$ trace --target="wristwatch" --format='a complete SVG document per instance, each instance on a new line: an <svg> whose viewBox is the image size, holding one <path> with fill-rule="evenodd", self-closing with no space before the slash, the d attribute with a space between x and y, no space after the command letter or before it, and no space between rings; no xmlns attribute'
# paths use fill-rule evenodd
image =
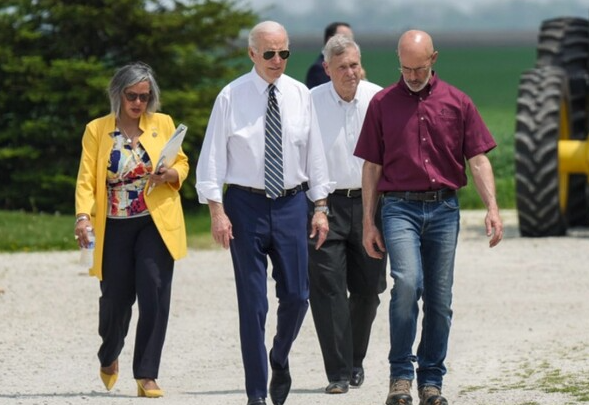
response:
<svg viewBox="0 0 589 405"><path fill-rule="evenodd" d="M322 205L318 206L315 206L314 209L314 213L321 212L323 212L326 216L329 215L329 209L327 205Z"/></svg>

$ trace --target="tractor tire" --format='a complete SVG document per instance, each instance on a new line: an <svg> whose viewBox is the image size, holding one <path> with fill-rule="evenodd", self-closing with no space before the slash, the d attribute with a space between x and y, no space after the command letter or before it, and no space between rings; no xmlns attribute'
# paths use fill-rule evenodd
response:
<svg viewBox="0 0 589 405"><path fill-rule="evenodd" d="M589 53L589 23L588 19L569 17L561 17L547 20L542 22L538 39L536 67L553 66L559 66L564 68L568 73L581 72L586 72L587 68Z"/></svg>
<svg viewBox="0 0 589 405"><path fill-rule="evenodd" d="M521 75L517 103L515 147L516 205L518 213L520 235L526 237L563 236L567 228L565 210L562 206L560 197L561 187L567 187L568 194L568 184L564 184L558 170L558 142L560 138L561 114L569 115L570 102L568 91L567 74L562 68L550 66L528 70Z"/></svg>
<svg viewBox="0 0 589 405"><path fill-rule="evenodd" d="M536 67L555 66L563 68L567 72L568 87L570 91L571 114L570 139L586 140L589 129L589 107L588 103L589 93L588 79L589 53L589 20L571 17L561 17L543 21L538 39ZM589 188L586 174L575 174L569 177L569 195L566 209L568 226L589 226Z"/></svg>

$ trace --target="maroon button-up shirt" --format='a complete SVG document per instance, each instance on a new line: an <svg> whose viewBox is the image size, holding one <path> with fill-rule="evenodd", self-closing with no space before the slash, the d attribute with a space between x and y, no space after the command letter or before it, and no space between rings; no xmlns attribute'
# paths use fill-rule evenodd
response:
<svg viewBox="0 0 589 405"><path fill-rule="evenodd" d="M438 190L443 188L458 189L468 184L465 168L467 160L481 153L485 153L497 146L471 99L461 91L438 78L434 72L428 85L419 93L412 92L401 77L399 82L381 91L374 96L370 103L354 154L365 160L382 166L382 175L377 186L378 192L397 191L417 191Z"/></svg>

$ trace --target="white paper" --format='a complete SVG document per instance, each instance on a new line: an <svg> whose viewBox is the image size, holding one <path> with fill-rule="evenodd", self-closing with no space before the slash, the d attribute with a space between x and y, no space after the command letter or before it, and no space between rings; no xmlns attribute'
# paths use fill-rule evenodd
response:
<svg viewBox="0 0 589 405"><path fill-rule="evenodd" d="M174 133L163 148L161 152L160 157L154 169L154 173L158 173L160 169L164 166L168 168L172 166L179 152L184 138L187 130L187 126L183 124L179 124ZM151 183L147 191L147 195L149 195L155 186Z"/></svg>

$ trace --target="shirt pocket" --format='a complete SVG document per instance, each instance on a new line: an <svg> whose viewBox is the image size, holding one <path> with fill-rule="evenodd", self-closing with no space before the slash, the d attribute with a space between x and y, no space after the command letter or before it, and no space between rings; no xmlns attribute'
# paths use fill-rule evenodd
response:
<svg viewBox="0 0 589 405"><path fill-rule="evenodd" d="M449 148L453 150L457 147L459 147L461 136L463 129L461 117L453 109L442 108L435 116L435 120L432 128L435 134L432 138L432 142L433 142L442 149Z"/></svg>
<svg viewBox="0 0 589 405"><path fill-rule="evenodd" d="M302 119L287 120L283 125L283 139L285 139L291 144L296 147L305 147L307 144L310 131L310 126L308 120Z"/></svg>

